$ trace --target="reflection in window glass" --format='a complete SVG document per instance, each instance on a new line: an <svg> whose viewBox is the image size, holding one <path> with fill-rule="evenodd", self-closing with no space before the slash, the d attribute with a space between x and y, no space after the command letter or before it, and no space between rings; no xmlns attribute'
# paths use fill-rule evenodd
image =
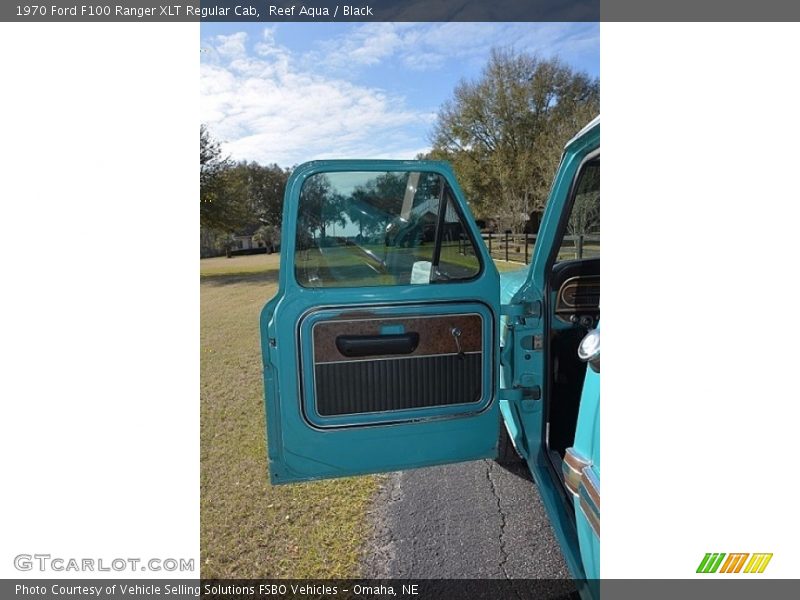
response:
<svg viewBox="0 0 800 600"><path fill-rule="evenodd" d="M564 237L560 246L556 261L590 258L596 258L600 256L600 163L598 159L585 165L580 175L573 204Z"/></svg>
<svg viewBox="0 0 800 600"><path fill-rule="evenodd" d="M440 174L425 172L332 172L312 175L304 182L300 195L295 258L295 271L298 282L306 287L346 287L420 284L468 279L479 273L480 265L473 243L456 209L450 188Z"/></svg>

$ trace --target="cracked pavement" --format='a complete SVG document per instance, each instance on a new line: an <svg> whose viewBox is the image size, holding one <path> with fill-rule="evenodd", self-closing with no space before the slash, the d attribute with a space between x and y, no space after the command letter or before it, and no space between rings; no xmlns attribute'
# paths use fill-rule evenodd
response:
<svg viewBox="0 0 800 600"><path fill-rule="evenodd" d="M362 576L369 578L495 578L500 579L569 578L569 573L534 484L524 463L503 467L491 459L394 473L386 477L369 513L374 532L366 545L362 559Z"/></svg>

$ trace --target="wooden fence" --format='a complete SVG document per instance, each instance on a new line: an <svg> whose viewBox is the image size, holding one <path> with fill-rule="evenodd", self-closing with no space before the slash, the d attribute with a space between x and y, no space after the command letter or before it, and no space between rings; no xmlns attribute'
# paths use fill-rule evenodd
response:
<svg viewBox="0 0 800 600"><path fill-rule="evenodd" d="M482 237L493 259L529 264L531 260L536 240L538 234L484 233ZM561 246L559 260L588 258L599 255L600 236L596 233L572 236L565 236Z"/></svg>

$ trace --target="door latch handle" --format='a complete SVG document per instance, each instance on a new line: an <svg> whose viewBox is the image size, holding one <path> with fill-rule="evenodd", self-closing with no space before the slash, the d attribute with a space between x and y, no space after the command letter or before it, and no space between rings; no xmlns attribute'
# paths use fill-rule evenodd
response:
<svg viewBox="0 0 800 600"><path fill-rule="evenodd" d="M343 356L352 357L403 354L412 354L418 346L420 336L416 331L402 334L372 335L344 335L336 337L336 347Z"/></svg>
<svg viewBox="0 0 800 600"><path fill-rule="evenodd" d="M459 359L464 359L465 355L462 349L460 338L461 338L462 332L460 328L456 327L452 327L450 332L454 339Z"/></svg>

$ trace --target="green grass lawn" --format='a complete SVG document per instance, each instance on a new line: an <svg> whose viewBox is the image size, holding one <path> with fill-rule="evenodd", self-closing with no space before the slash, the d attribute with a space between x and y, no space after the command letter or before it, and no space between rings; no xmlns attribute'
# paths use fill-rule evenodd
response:
<svg viewBox="0 0 800 600"><path fill-rule="evenodd" d="M278 254L201 260L201 575L205 578L267 578L271 577L320 578L356 576L361 542L366 535L364 515L378 482L374 476L274 487L268 483L258 321L261 308L277 289Z"/></svg>
<svg viewBox="0 0 800 600"><path fill-rule="evenodd" d="M260 310L276 290L279 258L276 254L200 260L201 319L201 577L206 578L267 578L271 577L324 578L357 576L361 544L368 533L365 514L380 477L362 477L275 487L268 483L258 322ZM523 268L522 264L498 262L501 271Z"/></svg>

